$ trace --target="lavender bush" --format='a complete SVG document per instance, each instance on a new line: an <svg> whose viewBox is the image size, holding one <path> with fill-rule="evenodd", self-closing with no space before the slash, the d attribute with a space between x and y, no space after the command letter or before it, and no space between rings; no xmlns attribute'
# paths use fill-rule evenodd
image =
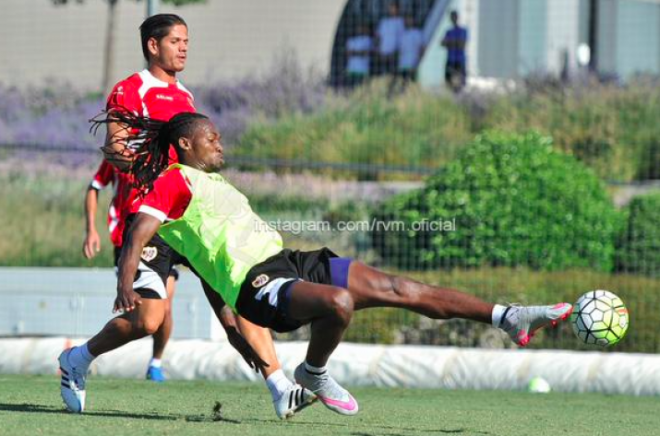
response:
<svg viewBox="0 0 660 436"><path fill-rule="evenodd" d="M312 70L305 72L293 52L284 52L276 57L268 73L260 77L248 77L232 82L220 82L210 86L199 86L192 89L196 99L196 104L199 111L208 115L216 122L223 135L226 144L230 147L235 144L251 122L273 122L285 116L296 114L305 115L323 109L328 91L323 76Z"/></svg>
<svg viewBox="0 0 660 436"><path fill-rule="evenodd" d="M0 145L27 148L34 145L40 149L74 149L78 152L54 156L54 160L65 159L74 166L99 161L97 149L103 139L100 132L96 138L91 134L88 120L101 112L106 104L103 96L86 94L67 84L59 84L49 87L20 90L0 84ZM298 113L307 114L323 106L326 90L322 77L314 72L304 72L294 55L284 53L276 59L266 75L242 79L234 82L221 82L203 86L192 87L198 110L210 116L222 131L227 146L231 147L253 120L273 121L286 114ZM20 158L25 156L23 152L18 152Z"/></svg>
<svg viewBox="0 0 660 436"><path fill-rule="evenodd" d="M433 95L414 87L395 96L379 81L352 94L330 93L321 75L303 69L292 53L284 53L275 60L268 74L194 87L198 110L209 115L222 131L230 159L239 164L260 159L289 163L285 171L298 172L308 171L336 178L375 180L416 179L420 174L395 174L373 166L425 168L433 171L442 167L477 134L489 129L517 133L533 129L553 138L556 148L575 156L608 181L660 179L660 125L656 121L660 115L660 93L655 81L641 78L623 85L616 83L547 84L531 81L515 88L496 91L467 91L457 98L449 94ZM77 152L52 157L73 166L99 161L97 148L102 139L89 134L87 120L98 113L104 106L103 96L86 94L72 87L60 84L51 88L17 90L0 84L0 145L20 147L34 145L47 149L73 149ZM324 162L350 168L343 172L337 169L328 170L312 165ZM270 170L277 169L267 162L257 169L252 162L249 169ZM23 158L25 152L12 152ZM299 165L293 169L291 161Z"/></svg>

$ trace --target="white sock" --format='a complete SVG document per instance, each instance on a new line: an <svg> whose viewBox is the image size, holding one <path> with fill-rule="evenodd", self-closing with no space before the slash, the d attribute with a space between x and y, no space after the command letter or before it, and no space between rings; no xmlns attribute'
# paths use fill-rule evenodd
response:
<svg viewBox="0 0 660 436"><path fill-rule="evenodd" d="M87 343L86 343L81 346L75 347L72 348L68 358L69 362L72 366L77 368L84 369L88 368L91 363L95 358L89 351Z"/></svg>
<svg viewBox="0 0 660 436"><path fill-rule="evenodd" d="M309 364L305 361L304 366L308 373L309 373L313 375L319 375L324 374L327 370L326 366L320 367L315 367Z"/></svg>
<svg viewBox="0 0 660 436"><path fill-rule="evenodd" d="M508 307L496 304L493 309L492 314L492 323L493 327L499 328L501 324L504 313Z"/></svg>
<svg viewBox="0 0 660 436"><path fill-rule="evenodd" d="M289 380L281 369L274 372L266 378L266 384L269 390L274 401L277 401L292 384L293 386L293 382Z"/></svg>
<svg viewBox="0 0 660 436"><path fill-rule="evenodd" d="M149 364L150 367L161 368L162 366L162 360L157 358L152 358Z"/></svg>

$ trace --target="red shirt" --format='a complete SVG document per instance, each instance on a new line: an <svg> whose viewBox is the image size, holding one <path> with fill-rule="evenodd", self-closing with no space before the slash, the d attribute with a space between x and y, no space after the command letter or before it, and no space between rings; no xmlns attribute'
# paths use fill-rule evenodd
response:
<svg viewBox="0 0 660 436"><path fill-rule="evenodd" d="M130 175L117 171L116 168L104 160L98 169L90 185L93 189L101 190L109 185L113 185L114 193L108 212L107 223L111 241L115 247L121 247L122 243L122 238L127 214L121 211L128 211L136 196L136 192L131 186L131 180Z"/></svg>
<svg viewBox="0 0 660 436"><path fill-rule="evenodd" d="M116 84L107 100L107 109L116 108L125 108L138 115L168 122L174 115L184 112L195 112L193 95L178 81L174 84L169 84L156 78L147 70L143 70Z"/></svg>
<svg viewBox="0 0 660 436"><path fill-rule="evenodd" d="M175 220L183 216L192 198L190 183L181 172L180 168L177 168L164 172L154 183L154 187L145 197L141 202L139 212L148 214L157 218L162 222L170 220Z"/></svg>
<svg viewBox="0 0 660 436"><path fill-rule="evenodd" d="M178 81L174 84L169 84L154 77L149 71L145 69L116 84L108 97L106 109L120 109L129 110L140 116L146 116L158 120L167 121L177 114L184 112L196 112L193 94ZM131 192L126 195L127 201L116 206L118 219L123 222L129 214L137 212L139 205L137 191L131 188ZM178 159L172 146L169 151L169 164L176 163ZM119 178L130 187L130 176L117 172Z"/></svg>

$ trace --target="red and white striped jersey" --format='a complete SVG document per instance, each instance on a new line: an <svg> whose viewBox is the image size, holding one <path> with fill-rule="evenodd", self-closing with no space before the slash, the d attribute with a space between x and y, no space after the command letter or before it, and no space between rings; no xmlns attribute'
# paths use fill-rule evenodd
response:
<svg viewBox="0 0 660 436"><path fill-rule="evenodd" d="M168 122L175 115L184 112L195 112L193 94L178 81L174 84L169 84L154 77L149 71L145 69L117 83L107 99L107 109L124 108L131 111L138 115Z"/></svg>

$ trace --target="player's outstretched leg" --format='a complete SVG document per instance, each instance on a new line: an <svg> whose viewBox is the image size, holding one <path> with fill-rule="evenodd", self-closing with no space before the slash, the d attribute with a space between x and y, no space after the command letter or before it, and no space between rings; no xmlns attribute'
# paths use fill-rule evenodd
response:
<svg viewBox="0 0 660 436"><path fill-rule="evenodd" d="M163 314L163 300L149 299L144 299L141 305L132 312L125 313L109 321L99 333L83 345L64 351L59 358L60 369L62 374L61 385L61 394L68 410L79 414L84 411L86 394L85 387L85 380L88 368L93 360L100 355L113 350L132 341L154 333L162 322Z"/></svg>
<svg viewBox="0 0 660 436"><path fill-rule="evenodd" d="M444 319L459 318L488 323L505 331L515 343L521 346L526 346L537 331L547 326L554 326L569 317L573 307L568 303L559 303L547 306L511 306L507 307L486 302L472 295L446 288L432 286L409 279L385 273L354 260L350 266L348 274L348 288L355 304L355 310L373 307L398 307L408 309L435 319Z"/></svg>

